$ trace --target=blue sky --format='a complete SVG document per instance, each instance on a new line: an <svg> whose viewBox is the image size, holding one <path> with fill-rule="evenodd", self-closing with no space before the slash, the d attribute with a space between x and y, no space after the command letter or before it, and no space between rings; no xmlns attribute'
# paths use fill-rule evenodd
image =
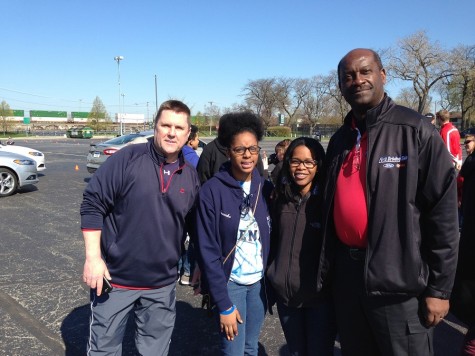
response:
<svg viewBox="0 0 475 356"><path fill-rule="evenodd" d="M96 95L101 98L108 112L113 115L119 109L119 94L116 55L125 57L120 63L121 85L126 112L147 114L147 101L151 117L155 109L155 74L157 79L158 104L170 98L180 99L187 103L195 114L211 102L223 108L242 101L242 89L248 81L277 76L309 78L319 74L325 75L335 68L341 57L354 47L384 48L394 46L398 40L421 30L426 30L429 38L447 48L462 44L474 44L473 15L475 11L475 0L392 0L376 1L334 0L330 1L306 0L205 0L175 0L171 1L153 0L134 1L88 0L5 1L2 6L0 73L0 101L5 99L12 109L41 110L89 111ZM394 96L398 93L394 83L386 89Z"/></svg>

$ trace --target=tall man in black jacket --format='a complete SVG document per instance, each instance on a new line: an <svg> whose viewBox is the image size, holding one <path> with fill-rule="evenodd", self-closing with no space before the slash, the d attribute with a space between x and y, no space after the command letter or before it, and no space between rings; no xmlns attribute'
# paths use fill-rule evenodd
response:
<svg viewBox="0 0 475 356"><path fill-rule="evenodd" d="M320 285L332 276L335 306L343 355L432 355L432 330L447 314L457 261L458 243L458 227L455 171L443 143L434 127L415 111L395 104L384 92L386 74L378 54L369 49L354 49L342 58L338 66L339 86L342 94L352 109L346 117L343 125L330 140L327 152L328 177L325 189L324 226L324 257L321 261Z"/></svg>

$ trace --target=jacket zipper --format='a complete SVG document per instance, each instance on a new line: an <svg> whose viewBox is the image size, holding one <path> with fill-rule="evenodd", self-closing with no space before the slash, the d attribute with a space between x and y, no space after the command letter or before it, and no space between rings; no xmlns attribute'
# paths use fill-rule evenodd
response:
<svg viewBox="0 0 475 356"><path fill-rule="evenodd" d="M302 197L299 197L299 200L296 206L296 216L294 222L293 231L289 253L289 259L287 272L286 281L285 280L287 292L290 301L292 294L290 286L291 267L292 257L294 245L298 219L299 217L299 213L302 201Z"/></svg>
<svg viewBox="0 0 475 356"><path fill-rule="evenodd" d="M366 190L365 195L367 211L367 227L368 227L370 219L370 198L368 178L370 170L370 161L369 157L368 152L370 152L370 134L369 136L370 127L367 127L366 132L367 138L366 136L367 142L366 149L365 156L366 154L365 161L366 159L365 186ZM370 230L371 229L367 228L367 237L366 236L367 245L365 253L364 276L364 281L365 291L368 292L367 279L369 261L368 257L369 251L369 240Z"/></svg>
<svg viewBox="0 0 475 356"><path fill-rule="evenodd" d="M180 170L183 169L184 166L179 166L176 170L172 172L170 177L168 180L167 186L165 187L163 186L164 184L163 169L164 165L162 162L160 165L160 171L161 189L162 193L166 193L171 183L171 181L175 173Z"/></svg>

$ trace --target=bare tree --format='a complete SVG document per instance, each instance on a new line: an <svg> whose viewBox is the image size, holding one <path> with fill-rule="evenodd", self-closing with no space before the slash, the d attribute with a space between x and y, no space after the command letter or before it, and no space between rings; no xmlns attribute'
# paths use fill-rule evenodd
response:
<svg viewBox="0 0 475 356"><path fill-rule="evenodd" d="M254 112L262 118L266 128L272 124L274 117L274 110L276 106L276 97L274 92L275 78L268 79L249 80L243 90L246 104Z"/></svg>
<svg viewBox="0 0 475 356"><path fill-rule="evenodd" d="M310 93L311 91L311 81L307 79L284 78L282 77L276 80L276 84L274 86L274 92L276 96L276 102L277 108L281 113L285 113L288 119L287 122L287 126L290 126L297 121L299 112L303 102Z"/></svg>
<svg viewBox="0 0 475 356"><path fill-rule="evenodd" d="M13 110L11 110L9 105L4 99L0 104L0 117L2 125L2 128L4 136L5 136L8 129L11 124L11 118L13 115Z"/></svg>
<svg viewBox="0 0 475 356"><path fill-rule="evenodd" d="M310 93L304 97L302 103L302 115L305 123L309 124L310 128L310 135L314 130L314 129L321 121L325 117L327 117L330 111L330 107L327 103L332 99L327 93L327 88L324 76L314 76L310 82Z"/></svg>
<svg viewBox="0 0 475 356"><path fill-rule="evenodd" d="M409 88L405 88L401 89L399 93L395 99L394 99L396 103L401 105L412 109L417 111L418 110L419 102L419 98L416 93L411 89L413 88L407 87ZM423 111L424 113L430 111L428 108L429 108L429 101Z"/></svg>
<svg viewBox="0 0 475 356"><path fill-rule="evenodd" d="M455 71L454 75L446 80L440 87L440 93L445 102L447 102L450 107L460 111L462 119L462 129L469 126L470 120L468 113L475 108L475 46L459 46L452 51L452 55Z"/></svg>
<svg viewBox="0 0 475 356"><path fill-rule="evenodd" d="M209 105L205 107L205 116L207 119L207 124L209 127L209 133L211 136L212 132L213 126L218 129L219 119L221 116L221 111L219 107L212 101L208 101Z"/></svg>
<svg viewBox="0 0 475 356"><path fill-rule="evenodd" d="M340 122L343 122L346 115L351 109L349 105L343 97L339 88L338 81L338 75L336 70L332 70L329 75L322 78L326 93L329 97L327 105L334 107L335 115L340 118Z"/></svg>
<svg viewBox="0 0 475 356"><path fill-rule="evenodd" d="M386 68L388 71L388 76L394 78L412 82L413 88L418 98L418 103L417 112L422 113L427 104L429 96L429 92L434 85L441 80L450 76L454 73L451 63L451 58L448 52L441 48L437 42L430 42L425 31L420 31L399 41L397 47L392 49L387 55L389 62Z"/></svg>

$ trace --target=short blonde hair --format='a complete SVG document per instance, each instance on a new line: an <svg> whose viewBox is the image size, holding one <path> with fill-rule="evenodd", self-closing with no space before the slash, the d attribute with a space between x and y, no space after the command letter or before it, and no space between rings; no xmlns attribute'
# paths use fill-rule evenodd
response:
<svg viewBox="0 0 475 356"><path fill-rule="evenodd" d="M441 110L436 113L437 118L443 120L441 121L446 122L450 121L450 115L449 111L444 109L445 110Z"/></svg>

